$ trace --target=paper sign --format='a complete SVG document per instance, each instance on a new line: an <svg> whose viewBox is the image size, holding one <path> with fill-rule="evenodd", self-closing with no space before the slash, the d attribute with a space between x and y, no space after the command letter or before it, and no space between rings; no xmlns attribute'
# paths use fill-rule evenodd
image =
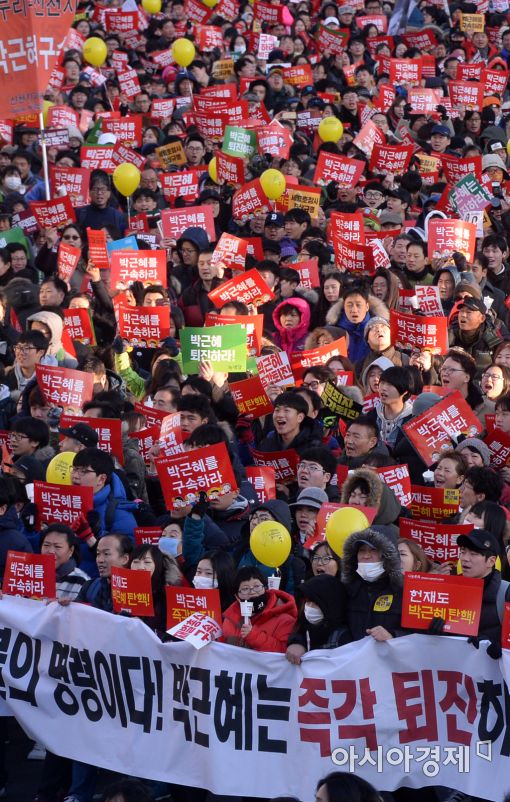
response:
<svg viewBox="0 0 510 802"><path fill-rule="evenodd" d="M65 409L72 409L81 410L83 404L92 399L94 378L93 374L71 369L37 364L36 369L37 382L47 402L54 406L59 406Z"/></svg>
<svg viewBox="0 0 510 802"><path fill-rule="evenodd" d="M246 241L229 233L223 232L215 248L211 262L211 267L219 264L228 269L228 268L239 271L244 271L248 245Z"/></svg>
<svg viewBox="0 0 510 802"><path fill-rule="evenodd" d="M221 624L222 620L222 614L219 590L215 588L207 589L197 589L193 587L181 588L183 587L167 586L165 588L167 609L167 617L166 621L167 629L183 621L198 612L206 615Z"/></svg>
<svg viewBox="0 0 510 802"><path fill-rule="evenodd" d="M249 419L254 419L273 413L273 405L266 393L258 375L253 377L237 382L229 383L229 388L233 399L240 414Z"/></svg>
<svg viewBox="0 0 510 802"><path fill-rule="evenodd" d="M234 195L232 201L232 217L237 222L244 223L250 219L255 214L261 212L268 212L270 209L270 203L264 193L260 183L260 179L256 178L238 189Z"/></svg>
<svg viewBox="0 0 510 802"><path fill-rule="evenodd" d="M412 500L408 508L415 519L437 519L450 518L458 513L459 507L459 491L453 489L435 488L416 485L411 485Z"/></svg>
<svg viewBox="0 0 510 802"><path fill-rule="evenodd" d="M482 579L475 579L462 576L449 576L437 574L406 572L404 576L404 584L402 606L402 626L406 628L428 630L433 618L440 617L445 621L444 632L450 634L459 634L469 636L476 636L479 630L482 599L484 584Z"/></svg>
<svg viewBox="0 0 510 802"><path fill-rule="evenodd" d="M198 227L204 229L211 243L216 240L213 211L210 205L204 205L202 206L192 206L184 208L162 210L161 217L163 236L170 239L178 240L186 229L192 227Z"/></svg>
<svg viewBox="0 0 510 802"><path fill-rule="evenodd" d="M420 456L427 465L431 465L439 459L442 451L449 450L456 445L460 436L475 437L482 431L482 425L459 391L455 391L439 401L427 410L404 425L403 430Z"/></svg>
<svg viewBox="0 0 510 802"><path fill-rule="evenodd" d="M89 252L89 259L96 268L101 269L109 269L109 259L106 244L106 235L104 230L95 230L87 227L87 237Z"/></svg>
<svg viewBox="0 0 510 802"><path fill-rule="evenodd" d="M265 466L273 468L275 472L276 483L286 483L295 481L297 473L297 466L300 458L294 449L289 449L277 452L269 452L271 453L262 452L252 449L251 452L256 466Z"/></svg>
<svg viewBox="0 0 510 802"><path fill-rule="evenodd" d="M36 599L56 599L56 569L55 556L51 554L35 554L13 551L8 551L7 554L2 585L2 590L5 594Z"/></svg>
<svg viewBox="0 0 510 802"><path fill-rule="evenodd" d="M43 523L57 522L62 524L71 525L78 518L93 509L93 488L89 487L57 484L39 481L34 481L34 502L37 507L37 528L41 528Z"/></svg>
<svg viewBox="0 0 510 802"><path fill-rule="evenodd" d="M334 414L346 421L352 421L359 417L362 411L362 405L357 403L353 399L346 395L332 382L328 381L321 397L324 406Z"/></svg>
<svg viewBox="0 0 510 802"><path fill-rule="evenodd" d="M204 447L197 451L192 451L171 457L158 458L155 462L167 509L178 509L197 502L200 492L205 492L209 499L217 498L236 490L237 484L225 443L221 443L216 445Z"/></svg>
<svg viewBox="0 0 510 802"><path fill-rule="evenodd" d="M260 466L250 466L245 468L246 476L256 492L259 503L263 504L267 501L276 498L276 482L274 469L270 467Z"/></svg>
<svg viewBox="0 0 510 802"><path fill-rule="evenodd" d="M208 313L205 319L205 327L224 326L237 324L242 326L246 331L247 337L248 356L257 356L261 351L264 319L262 315L223 315Z"/></svg>
<svg viewBox="0 0 510 802"><path fill-rule="evenodd" d="M274 299L275 295L264 280L258 271L254 268L246 272L227 281L220 286L208 293L208 297L217 308L220 308L229 301L236 300L246 304L251 304L258 306Z"/></svg>
<svg viewBox="0 0 510 802"><path fill-rule="evenodd" d="M168 634L174 637L189 643L197 650L202 648L208 643L222 636L222 628L219 623L202 613L194 613L181 623L168 630Z"/></svg>
<svg viewBox="0 0 510 802"><path fill-rule="evenodd" d="M451 561L457 561L459 549L456 539L461 535L467 535L474 529L472 524L463 524L451 525L420 521L416 521L405 518L399 518L400 537L412 540L420 546L423 550L434 562L443 563Z"/></svg>
<svg viewBox="0 0 510 802"><path fill-rule="evenodd" d="M111 567L111 589L113 609L117 613L128 613L134 616L154 616L154 610L151 580L151 574L147 571L116 567Z"/></svg>
<svg viewBox="0 0 510 802"><path fill-rule="evenodd" d="M217 326L209 328L198 328L186 327L181 330L182 371L187 374L198 374L201 361L209 361L216 372L242 372L246 371L247 345L247 338L246 331L241 325L232 325L228 326Z"/></svg>
<svg viewBox="0 0 510 802"><path fill-rule="evenodd" d="M415 288L416 297L418 301L418 307L423 314L434 317L443 315L443 308L440 300L439 287L432 285L416 285Z"/></svg>
<svg viewBox="0 0 510 802"><path fill-rule="evenodd" d="M284 387L294 385L295 381L287 352L280 351L259 357L256 360L258 376L265 391L272 386Z"/></svg>
<svg viewBox="0 0 510 802"><path fill-rule="evenodd" d="M396 311L390 309L390 319L391 341L398 347L405 349L428 349L437 354L445 354L448 350L448 329L447 318L443 316L439 317L428 318Z"/></svg>
<svg viewBox="0 0 510 802"><path fill-rule="evenodd" d="M75 309L64 309L64 328L65 332L71 341L76 340L86 345L96 346L96 340L95 333L92 324L90 309L80 308Z"/></svg>
<svg viewBox="0 0 510 802"><path fill-rule="evenodd" d="M382 480L394 493L400 503L403 507L407 507L411 502L412 498L411 489L411 484L408 466L404 464L400 465L394 465L375 469Z"/></svg>
<svg viewBox="0 0 510 802"><path fill-rule="evenodd" d="M59 424L59 429L68 429L79 423L83 423L91 427L98 434L98 444L97 446L100 450L110 454L122 465L124 464L122 437L122 421L119 419L111 419L90 417L79 415L62 414ZM60 435L61 442L65 435Z"/></svg>
<svg viewBox="0 0 510 802"><path fill-rule="evenodd" d="M167 263L166 250L144 251L114 251L111 255L111 272L110 283L112 288L116 288L119 284L127 285L135 281L142 281L145 285L151 284L165 287L167 279Z"/></svg>
<svg viewBox="0 0 510 802"><path fill-rule="evenodd" d="M216 161L218 181L237 186L242 186L245 182L244 159L225 153L219 149L216 154Z"/></svg>
<svg viewBox="0 0 510 802"><path fill-rule="evenodd" d="M170 306L152 307L128 307L120 306L118 310L119 335L131 344L143 347L158 347L163 339L170 335Z"/></svg>
<svg viewBox="0 0 510 802"><path fill-rule="evenodd" d="M50 186L53 196L60 195L67 195L74 207L79 207L87 204L89 195L89 183L90 175L89 171L82 168L72 167L62 167L58 165L50 165Z"/></svg>
<svg viewBox="0 0 510 802"><path fill-rule="evenodd" d="M150 545L159 546L159 542L163 531L161 527L135 527L134 532L135 543L137 546L144 545Z"/></svg>
<svg viewBox="0 0 510 802"><path fill-rule="evenodd" d="M58 277L67 282L68 282L73 274L81 258L81 249L73 246L65 242L60 242L58 253Z"/></svg>
<svg viewBox="0 0 510 802"><path fill-rule="evenodd" d="M298 272L300 277L299 286L302 289L314 289L320 285L318 259L314 257L315 258L291 263L291 267Z"/></svg>
<svg viewBox="0 0 510 802"><path fill-rule="evenodd" d="M388 172L396 175L400 175L407 171L411 159L413 155L414 149L412 145L404 145L394 146L375 143L371 155L369 165L369 169L384 172Z"/></svg>
<svg viewBox="0 0 510 802"><path fill-rule="evenodd" d="M504 613L502 627L502 640L501 644L503 649L510 649L510 603L505 603L504 608Z"/></svg>
<svg viewBox="0 0 510 802"><path fill-rule="evenodd" d="M60 228L71 222L75 222L76 218L72 202L68 196L47 201L30 201L29 207L33 213L40 229Z"/></svg>
<svg viewBox="0 0 510 802"><path fill-rule="evenodd" d="M484 441L488 447L490 452L490 463L491 467L497 470L510 464L510 435L499 429L492 428L489 432Z"/></svg>

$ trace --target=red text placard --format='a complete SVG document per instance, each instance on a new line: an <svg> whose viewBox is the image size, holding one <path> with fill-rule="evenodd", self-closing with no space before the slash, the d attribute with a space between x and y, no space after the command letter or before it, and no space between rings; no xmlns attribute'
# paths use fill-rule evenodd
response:
<svg viewBox="0 0 510 802"><path fill-rule="evenodd" d="M459 634L469 636L476 636L479 630L482 599L484 583L482 579L475 579L462 576L449 576L437 574L406 572L404 576L404 585L402 607L402 626L411 629L428 630L433 618L440 617L445 621L444 632L450 634Z"/></svg>
<svg viewBox="0 0 510 802"><path fill-rule="evenodd" d="M2 585L2 592L9 595L20 596L35 599L56 599L56 566L54 554L35 554L12 551L8 551Z"/></svg>
<svg viewBox="0 0 510 802"><path fill-rule="evenodd" d="M111 567L111 589L113 609L117 613L128 613L134 616L154 616L154 610L151 581L151 574L147 571L116 567Z"/></svg>
<svg viewBox="0 0 510 802"><path fill-rule="evenodd" d="M34 502L37 507L37 527L40 528L43 523L58 523L70 525L78 518L93 509L93 488L89 487L57 484L39 481L34 481Z"/></svg>
<svg viewBox="0 0 510 802"><path fill-rule="evenodd" d="M209 499L217 498L236 490L237 485L227 448L223 442L217 445L202 448L198 451L192 451L172 457L160 458L156 460L156 466L166 504L168 509L177 509L196 502L201 492L205 492Z"/></svg>
<svg viewBox="0 0 510 802"><path fill-rule="evenodd" d="M212 618L216 621L221 624L222 618L219 590L215 588L202 590L194 588L184 588L169 586L165 587L167 607L167 629L171 628L185 619L197 612L204 613Z"/></svg>

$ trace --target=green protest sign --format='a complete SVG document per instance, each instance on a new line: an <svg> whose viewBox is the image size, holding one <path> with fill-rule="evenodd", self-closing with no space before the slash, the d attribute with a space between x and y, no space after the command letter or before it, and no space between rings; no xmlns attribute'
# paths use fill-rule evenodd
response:
<svg viewBox="0 0 510 802"><path fill-rule="evenodd" d="M450 203L456 214L464 220L467 212L478 211L483 209L490 204L491 196L485 187L473 176L469 175L464 177L457 182L448 195Z"/></svg>
<svg viewBox="0 0 510 802"><path fill-rule="evenodd" d="M28 254L28 243L25 237L21 228L15 228L2 231L0 234L0 248L5 248L9 244L14 243L23 245Z"/></svg>
<svg viewBox="0 0 510 802"><path fill-rule="evenodd" d="M257 145L257 141L256 132L243 128L235 126L226 126L225 131L222 149L223 152L232 156L243 157L249 158L255 154Z"/></svg>
<svg viewBox="0 0 510 802"><path fill-rule="evenodd" d="M199 370L200 361L209 361L216 372L246 372L247 351L247 332L239 323L225 326L194 328L185 327L181 332L182 369L185 374L197 374Z"/></svg>

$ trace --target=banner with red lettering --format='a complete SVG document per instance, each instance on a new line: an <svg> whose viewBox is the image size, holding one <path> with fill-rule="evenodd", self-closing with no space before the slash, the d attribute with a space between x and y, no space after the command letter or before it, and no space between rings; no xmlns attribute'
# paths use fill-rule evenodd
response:
<svg viewBox="0 0 510 802"><path fill-rule="evenodd" d="M119 306L118 311L119 335L131 344L141 347L158 347L163 339L169 336L170 330L170 309L168 305L157 307L129 307Z"/></svg>
<svg viewBox="0 0 510 802"><path fill-rule="evenodd" d="M82 168L74 167L63 167L56 165L50 165L50 186L53 196L64 194L68 196L74 207L84 206L88 203L89 195L89 188L90 172Z"/></svg>
<svg viewBox="0 0 510 802"><path fill-rule="evenodd" d="M456 543L459 535L467 535L474 528L472 524L463 524L451 525L400 518L399 523L400 537L412 540L420 546L428 557L436 563L457 562L459 548Z"/></svg>
<svg viewBox="0 0 510 802"><path fill-rule="evenodd" d="M459 251L464 254L467 260L473 262L476 243L476 224L459 220L447 220L440 218L436 218L429 221L428 228L428 256L432 259L450 257L454 251Z"/></svg>
<svg viewBox="0 0 510 802"><path fill-rule="evenodd" d="M468 437L475 437L482 431L483 427L470 406L458 390L439 401L427 410L404 425L404 432L426 464L431 465L440 458L441 452L455 447L461 435Z"/></svg>
<svg viewBox="0 0 510 802"><path fill-rule="evenodd" d="M71 222L75 222L76 218L72 202L70 198L66 196L61 198L47 201L31 201L28 206L34 214L39 228L42 229L59 228Z"/></svg>
<svg viewBox="0 0 510 802"><path fill-rule="evenodd" d="M437 354L445 354L448 349L448 329L447 318L443 316L431 318L390 310L390 318L391 340L395 345L404 349L411 349L415 348L422 349L426 348Z"/></svg>
<svg viewBox="0 0 510 802"><path fill-rule="evenodd" d="M427 573L405 572L402 606L402 626L406 628L428 630L433 618L443 618L445 634L460 634L468 636L477 636L480 624L480 616L484 583L482 579L469 578L462 576L450 576Z"/></svg>
<svg viewBox="0 0 510 802"><path fill-rule="evenodd" d="M155 461L167 509L179 509L189 504L194 504L198 499L200 493L204 491L210 500L228 494L237 489L237 484L226 445L221 443L217 445L204 447L196 451L192 451L174 456L159 458Z"/></svg>
<svg viewBox="0 0 510 802"><path fill-rule="evenodd" d="M455 516L459 510L459 491L455 489L436 488L417 485L411 485L412 497L411 503L408 507L414 519L439 520Z"/></svg>
<svg viewBox="0 0 510 802"><path fill-rule="evenodd" d="M65 281L68 282L73 274L81 258L81 248L77 248L62 241L59 243L57 267L58 276Z"/></svg>
<svg viewBox="0 0 510 802"><path fill-rule="evenodd" d="M132 616L154 616L154 609L151 580L151 573L145 570L136 570L112 566L111 571L111 591L113 607L113 611L117 613L126 613Z"/></svg>

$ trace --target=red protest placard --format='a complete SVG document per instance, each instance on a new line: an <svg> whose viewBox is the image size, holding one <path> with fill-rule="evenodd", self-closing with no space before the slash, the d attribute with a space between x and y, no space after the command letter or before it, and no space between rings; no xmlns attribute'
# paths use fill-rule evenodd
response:
<svg viewBox="0 0 510 802"><path fill-rule="evenodd" d="M189 434L185 435L182 430L181 425L181 414L179 412L167 414L161 424L158 441L160 449L160 455L168 457L184 452L183 444L184 440Z"/></svg>
<svg viewBox="0 0 510 802"><path fill-rule="evenodd" d="M96 346L96 342L95 333L93 328L89 309L81 308L64 309L64 330L70 340L77 340L86 345Z"/></svg>
<svg viewBox="0 0 510 802"><path fill-rule="evenodd" d="M284 68L283 72L284 82L287 84L301 88L306 86L313 85L314 80L313 79L312 68L311 64L305 64L303 65L298 65Z"/></svg>
<svg viewBox="0 0 510 802"><path fill-rule="evenodd" d="M260 274L256 269L252 269L241 275L234 277L208 293L208 297L217 308L220 308L229 301L236 300L246 304L252 304L255 306L259 306L275 298L274 294Z"/></svg>
<svg viewBox="0 0 510 802"><path fill-rule="evenodd" d="M276 482L285 484L296 480L297 473L297 467L299 460L299 456L294 449L289 449L277 452L266 453L252 449L251 452L255 465L260 466L270 467L274 469Z"/></svg>
<svg viewBox="0 0 510 802"><path fill-rule="evenodd" d="M490 464L492 468L497 469L507 466L510 462L510 435L497 428L492 428L486 427L490 430L484 441L488 447L490 452Z"/></svg>
<svg viewBox="0 0 510 802"><path fill-rule="evenodd" d="M178 509L189 504L194 504L198 499L200 492L205 492L209 499L218 498L235 490L237 485L227 448L224 443L202 448L198 451L192 451L171 457L157 458L156 466L166 504L168 509Z"/></svg>
<svg viewBox="0 0 510 802"><path fill-rule="evenodd" d="M165 287L167 282L167 260L166 251L162 250L146 251L119 251L111 253L111 273L110 284L112 288L116 288L119 284L126 285L139 280L145 284L157 284Z"/></svg>
<svg viewBox="0 0 510 802"><path fill-rule="evenodd" d="M205 205L198 207L199 206L174 209L166 209L161 211L161 219L163 235L166 238L178 240L184 230L190 227L198 227L205 230L210 242L214 242L216 237L213 212L211 206Z"/></svg>
<svg viewBox="0 0 510 802"><path fill-rule="evenodd" d="M347 356L347 342L345 336L328 344L312 349L293 354L291 358L291 366L295 377L300 378L308 367L325 364L332 356Z"/></svg>
<svg viewBox="0 0 510 802"><path fill-rule="evenodd" d="M262 504L269 500L276 498L276 487L275 472L273 468L261 466L250 466L245 469L247 478L257 494L258 501Z"/></svg>
<svg viewBox="0 0 510 802"><path fill-rule="evenodd" d="M44 555L12 551L8 551L2 585L2 590L5 594L36 599L56 599L56 569L55 556L51 554Z"/></svg>
<svg viewBox="0 0 510 802"><path fill-rule="evenodd" d="M401 465L394 465L381 468L376 468L376 471L383 481L394 493L401 505L404 507L411 503L412 496L411 493L411 482L408 467L405 463Z"/></svg>
<svg viewBox="0 0 510 802"><path fill-rule="evenodd" d="M169 336L170 330L170 306L154 307L128 307L120 306L118 310L119 335L131 344L146 347L157 347L163 339Z"/></svg>
<svg viewBox="0 0 510 802"><path fill-rule="evenodd" d="M268 354L258 357L256 360L258 376L263 387L266 392L269 387L274 386L284 387L294 385L294 378L288 354L282 350L278 352Z"/></svg>
<svg viewBox="0 0 510 802"><path fill-rule="evenodd" d="M154 456L154 447L159 444L159 439L160 429L159 425L151 425L127 436L131 439L136 439L138 450L143 459L147 469L151 475L155 475Z"/></svg>
<svg viewBox="0 0 510 802"><path fill-rule="evenodd" d="M482 425L459 391L455 391L439 401L422 414L415 417L402 427L404 432L426 464L430 465L438 460L442 451L447 450L455 446L461 434L470 437L477 436L482 430Z"/></svg>
<svg viewBox="0 0 510 802"><path fill-rule="evenodd" d="M484 92L484 88L481 84L468 81L462 81L450 80L448 83L448 91L452 106L458 108L463 106L468 109L477 110L482 110Z"/></svg>
<svg viewBox="0 0 510 802"><path fill-rule="evenodd" d="M118 78L121 94L125 95L130 101L139 94L141 90L140 84L137 72L133 69L128 69L118 74Z"/></svg>
<svg viewBox="0 0 510 802"><path fill-rule="evenodd" d="M135 527L134 532L135 543L137 546L144 545L151 545L158 546L163 531L161 527L153 526L155 527Z"/></svg>
<svg viewBox="0 0 510 802"><path fill-rule="evenodd" d="M487 68L482 70L481 81L484 86L484 95L490 95L496 93L502 96L507 88L508 80L508 70L501 71L488 69Z"/></svg>
<svg viewBox="0 0 510 802"><path fill-rule="evenodd" d="M252 215L258 212L270 210L270 205L260 183L260 179L256 178L243 186L234 194L232 202L232 216L234 220L241 223L245 222L252 217Z"/></svg>
<svg viewBox="0 0 510 802"><path fill-rule="evenodd" d="M270 124L257 130L257 149L260 154L268 153L277 158L288 158L293 140L289 129L279 123L278 120L273 120Z"/></svg>
<svg viewBox="0 0 510 802"><path fill-rule="evenodd" d="M376 143L373 148L369 164L369 169L389 172L396 175L400 175L407 171L411 159L415 148L411 145L401 145L397 146L387 145L381 145Z"/></svg>
<svg viewBox="0 0 510 802"><path fill-rule="evenodd" d="M400 536L412 540L417 543L434 562L441 563L458 560L458 553L457 538L461 535L466 535L474 529L472 524L463 524L451 525L420 521L416 521L401 517L399 521Z"/></svg>
<svg viewBox="0 0 510 802"><path fill-rule="evenodd" d="M70 222L75 222L76 218L73 206L70 198L66 196L61 198L45 201L33 201L29 203L29 207L33 213L40 229L58 228L63 226Z"/></svg>
<svg viewBox="0 0 510 802"><path fill-rule="evenodd" d="M78 113L73 109L68 106L60 105L55 105L48 108L46 125L51 128L59 128L73 126L78 128L79 124L79 120Z"/></svg>
<svg viewBox="0 0 510 802"><path fill-rule="evenodd" d="M222 326L238 324L242 326L247 332L247 342L248 352L251 357L259 354L261 349L264 320L263 315L222 315L207 313L205 320L205 327L212 326Z"/></svg>
<svg viewBox="0 0 510 802"><path fill-rule="evenodd" d="M402 626L406 628L428 630L433 617L441 617L445 621L444 633L476 636L479 630L482 599L484 584L482 579L475 579L462 576L449 576L437 574L406 572L404 576L404 583L402 607Z"/></svg>
<svg viewBox="0 0 510 802"><path fill-rule="evenodd" d="M172 205L178 197L184 198L187 202L196 200L200 192L199 187L199 180L204 168L194 168L162 174L161 179L162 189L165 200Z"/></svg>
<svg viewBox="0 0 510 802"><path fill-rule="evenodd" d="M458 513L459 507L459 491L453 489L435 488L416 485L411 486L412 497L411 504L407 506L413 517L417 519L440 519L452 517Z"/></svg>
<svg viewBox="0 0 510 802"><path fill-rule="evenodd" d="M242 186L245 182L244 158L238 157L223 153L220 149L216 153L216 160L217 174L219 182L223 182L237 186Z"/></svg>
<svg viewBox="0 0 510 802"><path fill-rule="evenodd" d="M314 289L318 287L320 283L319 274L318 259L314 257L315 258L291 263L292 269L296 270L299 274L300 278L299 287L302 289Z"/></svg>
<svg viewBox="0 0 510 802"><path fill-rule="evenodd" d="M145 417L148 427L156 426L160 427L163 421L168 416L168 412L147 406L140 402L135 402L135 411L141 414Z"/></svg>
<svg viewBox="0 0 510 802"><path fill-rule="evenodd" d="M333 211L330 218L328 241L334 242L337 238L360 245L365 245L365 235L363 215L360 211L349 213L344 213Z"/></svg>
<svg viewBox="0 0 510 802"><path fill-rule="evenodd" d="M482 155L476 155L466 158L458 158L449 154L441 154L441 160L442 168L444 172L447 183L454 185L464 177L474 175L480 182L482 178Z"/></svg>
<svg viewBox="0 0 510 802"><path fill-rule="evenodd" d="M240 414L250 419L254 419L273 413L273 405L266 393L258 375L250 378L237 382L229 383L229 388L233 399Z"/></svg>
<svg viewBox="0 0 510 802"><path fill-rule="evenodd" d="M501 644L503 649L510 649L510 603L505 603L504 608L504 613L502 625L502 639Z"/></svg>
<svg viewBox="0 0 510 802"><path fill-rule="evenodd" d="M111 133L119 139L125 147L141 147L142 141L142 114L134 114L125 117L109 119L102 119L102 131L106 133ZM115 157L112 155L115 161Z"/></svg>
<svg viewBox="0 0 510 802"><path fill-rule="evenodd" d="M109 269L109 260L106 245L106 235L104 230L95 230L87 227L87 237L89 252L89 259L97 269Z"/></svg>
<svg viewBox="0 0 510 802"><path fill-rule="evenodd" d="M168 585L165 589L166 594L167 612L167 629L169 629L197 612L204 613L221 624L222 618L219 589L207 589L201 590L193 587L189 588L181 588Z"/></svg>
<svg viewBox="0 0 510 802"><path fill-rule="evenodd" d="M134 616L154 616L154 610L151 581L151 574L147 571L116 567L111 567L111 589L113 608L114 612L119 613L124 612Z"/></svg>
<svg viewBox="0 0 510 802"><path fill-rule="evenodd" d="M50 165L50 185L53 196L60 194L64 194L68 196L74 207L79 207L87 204L89 193L89 183L90 175L89 171L82 168L74 167L63 167L54 165Z"/></svg>
<svg viewBox="0 0 510 802"><path fill-rule="evenodd" d="M60 419L59 429L69 429L77 423L85 423L96 431L98 436L98 448L110 454L118 460L121 465L124 464L122 438L122 421L119 419L111 419L90 417L78 415L63 414ZM65 435L60 435L60 440L64 439Z"/></svg>
<svg viewBox="0 0 510 802"><path fill-rule="evenodd" d="M54 366L36 365L36 372L37 382L46 400L55 406L80 410L84 403L92 399L94 378L93 374L67 368L63 368Z"/></svg>
<svg viewBox="0 0 510 802"><path fill-rule="evenodd" d="M135 165L137 169L142 170L146 161L146 157L138 153L128 144L123 141L119 138L115 143L112 150L111 157L113 164L117 165L125 163L130 163Z"/></svg>
<svg viewBox="0 0 510 802"><path fill-rule="evenodd" d="M389 79L391 84L396 85L404 84L411 85L418 85L421 79L423 66L421 58L413 59L397 59L391 58L389 61Z"/></svg>
<svg viewBox="0 0 510 802"><path fill-rule="evenodd" d="M369 274L375 273L376 268L374 260L374 252L370 244L366 245L357 244L345 240L338 236L332 231L332 239L335 255L335 260L339 264L346 270L350 272Z"/></svg>
<svg viewBox="0 0 510 802"><path fill-rule="evenodd" d="M370 158L375 144L383 145L385 142L385 137L381 130L369 119L362 127L353 140L353 144L367 156L367 158Z"/></svg>
<svg viewBox="0 0 510 802"><path fill-rule="evenodd" d="M70 525L78 518L93 509L93 488L89 487L63 485L39 481L34 481L34 502L37 507L37 527L40 528L43 523L55 522Z"/></svg>
<svg viewBox="0 0 510 802"><path fill-rule="evenodd" d="M239 271L244 271L248 245L246 241L229 233L223 232L215 248L211 262L211 267L219 264L227 268Z"/></svg>
<svg viewBox="0 0 510 802"><path fill-rule="evenodd" d="M418 307L422 313L428 316L443 316L443 310L440 298L439 287L432 285L416 285L415 290Z"/></svg>
<svg viewBox="0 0 510 802"><path fill-rule="evenodd" d="M391 340L395 345L404 349L416 348L421 349L427 348L438 354L445 354L448 349L448 330L446 317L427 318L397 311L390 309L390 318Z"/></svg>
<svg viewBox="0 0 510 802"><path fill-rule="evenodd" d="M81 249L64 242L60 242L59 246L57 266L58 276L65 281L68 282L73 274L81 257Z"/></svg>

